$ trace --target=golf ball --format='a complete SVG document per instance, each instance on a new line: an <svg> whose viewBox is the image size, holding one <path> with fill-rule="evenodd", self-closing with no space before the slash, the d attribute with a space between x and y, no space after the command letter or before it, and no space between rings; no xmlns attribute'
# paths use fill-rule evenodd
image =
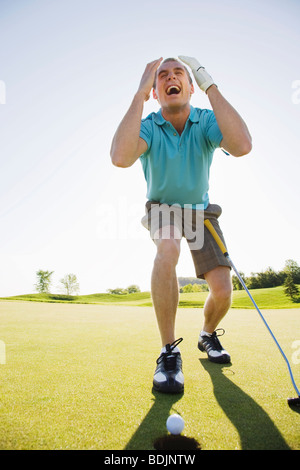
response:
<svg viewBox="0 0 300 470"><path fill-rule="evenodd" d="M168 417L166 424L167 429L171 434L176 435L180 434L183 431L184 427L185 424L183 418L179 415L177 414L173 414Z"/></svg>

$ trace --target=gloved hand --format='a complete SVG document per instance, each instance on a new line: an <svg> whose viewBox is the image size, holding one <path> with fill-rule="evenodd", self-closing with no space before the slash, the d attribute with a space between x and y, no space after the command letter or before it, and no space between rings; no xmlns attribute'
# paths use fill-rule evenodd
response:
<svg viewBox="0 0 300 470"><path fill-rule="evenodd" d="M178 55L179 59L190 67L197 83L201 89L205 92L206 92L209 87L214 84L214 82L212 78L207 72L205 68L201 65L200 64L197 59L190 57L186 56L182 56Z"/></svg>

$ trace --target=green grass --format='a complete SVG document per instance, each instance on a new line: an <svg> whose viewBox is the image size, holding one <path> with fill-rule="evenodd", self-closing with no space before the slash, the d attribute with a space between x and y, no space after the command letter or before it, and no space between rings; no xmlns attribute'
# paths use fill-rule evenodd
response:
<svg viewBox="0 0 300 470"><path fill-rule="evenodd" d="M160 344L153 307L136 307L111 304L105 305L0 301L1 342L6 345L6 364L0 364L0 449L56 449L153 450L153 440L166 432L165 421L170 413L179 412L185 420L184 435L196 438L204 450L235 449L300 449L300 414L290 409L286 400L295 393L290 381L286 365L255 310L251 309L231 309L220 325L227 331L222 343L232 355L232 364L224 367L209 362L196 348L198 333L202 323L203 310L192 308L179 309L177 316L177 335L184 338L181 348L185 378L185 395L162 395L152 392L152 379ZM264 314L291 362L296 382L300 384L300 365L292 362L293 344L299 337L299 309L265 310Z"/></svg>
<svg viewBox="0 0 300 470"><path fill-rule="evenodd" d="M141 292L139 293L125 294L119 295L103 293L78 296L71 296L51 294L32 294L15 296L1 299L3 300L26 301L36 301L40 302L94 304L105 305L108 303L112 303L116 305L147 306L152 306L152 301L150 292ZM282 285L278 287L263 289L254 289L250 291L259 308L266 309L299 308L300 304L296 302L292 302L284 293ZM197 293L192 293L180 294L180 298L179 307L203 307L208 293L206 292L201 292ZM247 293L243 290L233 291L233 297L232 308L253 308L253 305Z"/></svg>
<svg viewBox="0 0 300 470"><path fill-rule="evenodd" d="M129 302L134 304L139 303L147 302L151 301L151 297L149 292L138 292L140 293L124 294L120 295L114 294L102 293L86 295L76 296L70 296L58 294L30 294L7 297L0 299L1 300L26 301L33 301L44 302L57 303L90 304L106 304L108 303L125 304Z"/></svg>
<svg viewBox="0 0 300 470"><path fill-rule="evenodd" d="M259 308L264 309L300 308L300 304L296 302L292 302L284 293L283 286L261 289L255 289L249 290ZM180 306L193 307L203 307L206 298L208 294L204 292L202 293L196 293L180 294ZM238 290L233 292L232 308L254 308L253 304L245 290Z"/></svg>

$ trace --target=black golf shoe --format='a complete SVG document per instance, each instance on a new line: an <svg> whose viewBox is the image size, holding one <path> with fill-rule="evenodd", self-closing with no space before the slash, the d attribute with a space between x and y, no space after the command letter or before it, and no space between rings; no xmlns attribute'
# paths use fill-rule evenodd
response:
<svg viewBox="0 0 300 470"><path fill-rule="evenodd" d="M175 347L182 341L182 337L172 343L165 346L166 351L162 353L156 361L157 365L154 375L153 382L153 389L160 392L173 394L178 393L182 393L184 390L184 379L182 369L182 361L180 352L174 352Z"/></svg>
<svg viewBox="0 0 300 470"><path fill-rule="evenodd" d="M206 351L209 360L216 363L230 363L231 359L229 354L222 346L217 336L222 336L226 331L222 329L218 329L212 333L211 336L204 335L202 336L200 332L198 343L198 348L201 352ZM223 331L222 335L217 335L217 331L222 331Z"/></svg>

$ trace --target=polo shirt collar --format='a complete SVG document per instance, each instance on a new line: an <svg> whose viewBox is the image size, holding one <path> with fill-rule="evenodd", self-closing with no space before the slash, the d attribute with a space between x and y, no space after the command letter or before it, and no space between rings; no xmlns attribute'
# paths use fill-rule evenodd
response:
<svg viewBox="0 0 300 470"><path fill-rule="evenodd" d="M167 122L162 115L161 109L156 113L154 115L154 120L156 124L161 125L162 125ZM199 117L197 112L195 108L191 106L190 109L190 114L188 119L192 122L195 123L195 122L199 122Z"/></svg>
<svg viewBox="0 0 300 470"><path fill-rule="evenodd" d="M161 108L157 113L155 113L153 118L156 124L161 125L163 125L166 121L163 117L161 112Z"/></svg>
<svg viewBox="0 0 300 470"><path fill-rule="evenodd" d="M189 117L190 121L195 122L193 123L199 122L199 115L194 107L191 106L190 116Z"/></svg>

